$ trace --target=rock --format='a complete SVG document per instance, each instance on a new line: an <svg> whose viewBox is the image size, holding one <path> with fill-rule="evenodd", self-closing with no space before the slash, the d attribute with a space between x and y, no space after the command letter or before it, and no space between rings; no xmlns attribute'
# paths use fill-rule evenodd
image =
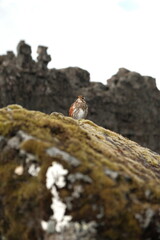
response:
<svg viewBox="0 0 160 240"><path fill-rule="evenodd" d="M0 56L0 64L1 64L6 67L6 66L13 65L15 67L16 58L15 57L14 53L11 51L7 51L7 54L2 56Z"/></svg>
<svg viewBox="0 0 160 240"><path fill-rule="evenodd" d="M23 68L26 69L31 70L33 62L31 55L31 47L22 40L23 41L20 41L17 47L17 61L16 59L17 66L23 69Z"/></svg>
<svg viewBox="0 0 160 240"><path fill-rule="evenodd" d="M129 71L129 70L122 68L120 68L117 74L115 74L112 78L108 80L108 86L111 88L125 88L126 85L128 85L128 87L132 87L133 90L139 89L143 89L144 90L146 88L152 89L156 89L156 86L155 79L154 79L150 77L144 77L142 76L138 73Z"/></svg>
<svg viewBox="0 0 160 240"><path fill-rule="evenodd" d="M60 69L60 72L64 73L66 77L67 81L68 80L74 91L77 90L79 91L79 88L86 87L88 87L90 83L89 80L90 82L90 74L88 72L77 67L68 67L70 68Z"/></svg>
<svg viewBox="0 0 160 240"><path fill-rule="evenodd" d="M49 48L42 46L38 46L37 52L38 54L37 60L38 60L37 64L40 69L44 70L48 69L47 68L48 63L51 61L51 56L47 54L47 49Z"/></svg>
<svg viewBox="0 0 160 240"><path fill-rule="evenodd" d="M31 110L38 110L47 113L57 112L68 116L68 110L70 106L79 95L84 95L89 106L88 119L93 121L97 124L121 134L134 141L159 153L160 153L160 130L159 126L160 118L159 112L160 104L160 93L156 86L155 79L151 77L141 75L137 73L121 67L118 72L109 79L107 85L96 82L90 82L90 75L86 70L76 67L70 67L63 69L48 69L47 65L51 58L47 51L47 47L43 46L38 46L38 55L37 62L33 61L31 57L31 47L22 40L18 45L18 54L16 57L13 52L8 52L6 55L0 56L0 107L4 107L9 104L19 104Z"/></svg>
<svg viewBox="0 0 160 240"><path fill-rule="evenodd" d="M160 218L159 210L160 194L159 188L160 178L160 155L131 141L116 133L101 127L88 120L83 120L79 121L59 114L48 115L38 111L32 111L25 109L18 105L11 105L0 109L0 174L1 178L0 191L0 238L8 240L13 239L33 240L37 239L46 240L107 240L105 239L116 240L120 239L127 240L137 240L160 239L160 230L159 226Z"/></svg>

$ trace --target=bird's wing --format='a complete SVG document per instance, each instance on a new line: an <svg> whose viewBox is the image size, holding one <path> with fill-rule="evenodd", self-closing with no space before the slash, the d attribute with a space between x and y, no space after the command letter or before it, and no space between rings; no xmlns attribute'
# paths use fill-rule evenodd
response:
<svg viewBox="0 0 160 240"><path fill-rule="evenodd" d="M74 109L74 103L73 103L70 108L69 111L69 116L72 116Z"/></svg>
<svg viewBox="0 0 160 240"><path fill-rule="evenodd" d="M86 105L86 110L85 119L88 114L88 105Z"/></svg>

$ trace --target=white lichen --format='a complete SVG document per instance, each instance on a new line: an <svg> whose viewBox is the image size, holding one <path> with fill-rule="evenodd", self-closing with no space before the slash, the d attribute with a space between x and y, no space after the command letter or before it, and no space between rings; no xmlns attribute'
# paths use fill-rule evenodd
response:
<svg viewBox="0 0 160 240"><path fill-rule="evenodd" d="M21 130L20 129L17 133L17 136L23 141L27 141L31 139L36 139L34 137L28 134Z"/></svg>
<svg viewBox="0 0 160 240"><path fill-rule="evenodd" d="M21 166L17 166L14 171L14 173L20 176L23 174L24 170L23 166L19 165Z"/></svg>
<svg viewBox="0 0 160 240"><path fill-rule="evenodd" d="M82 181L88 183L92 183L92 179L87 175L83 174L79 172L73 174L69 174L67 178L69 182L70 180L71 183L75 183L77 181Z"/></svg>
<svg viewBox="0 0 160 240"><path fill-rule="evenodd" d="M29 163L37 161L36 156L32 154L25 152L24 152L26 159L26 164L30 164Z"/></svg>
<svg viewBox="0 0 160 240"><path fill-rule="evenodd" d="M73 191L72 195L73 199L78 198L80 197L83 192L83 187L80 185L75 185L73 189Z"/></svg>
<svg viewBox="0 0 160 240"><path fill-rule="evenodd" d="M43 220L41 222L41 226L44 231L46 231L47 230L48 222Z"/></svg>
<svg viewBox="0 0 160 240"><path fill-rule="evenodd" d="M46 174L46 185L48 189L51 189L55 185L60 188L64 187L66 183L65 182L64 176L68 173L68 170L64 169L62 165L56 162L54 162L53 161L52 166L49 167Z"/></svg>
<svg viewBox="0 0 160 240"><path fill-rule="evenodd" d="M150 224L152 221L155 214L155 211L153 209L149 208L145 210L143 214L137 213L136 212L135 217L139 222L142 228L146 229Z"/></svg>
<svg viewBox="0 0 160 240"><path fill-rule="evenodd" d="M33 176L38 176L39 170L40 172L40 167L36 165L38 164L36 164L32 163L29 167L28 169L28 173Z"/></svg>
<svg viewBox="0 0 160 240"><path fill-rule="evenodd" d="M119 177L119 173L113 170L107 168L106 167L104 171L106 175L114 180L117 180Z"/></svg>
<svg viewBox="0 0 160 240"><path fill-rule="evenodd" d="M50 147L52 148L48 148L46 151L48 155L52 157L56 157L60 156L62 160L70 164L75 167L78 167L80 165L80 161L76 158L72 156L68 153L59 149L55 147Z"/></svg>
<svg viewBox="0 0 160 240"><path fill-rule="evenodd" d="M51 217L49 222L48 223L52 220L55 220L55 229L58 233L59 232L71 221L72 217L68 215L65 215L66 209L66 204L61 201L57 188L61 188L65 187L66 184L65 179L65 175L69 174L68 173L68 170L64 169L62 165L56 162L54 162L53 161L52 166L49 167L46 173L46 186L49 190L50 189L52 196L52 200L51 209L53 210L53 214ZM47 225L47 230L49 226L49 225Z"/></svg>
<svg viewBox="0 0 160 240"><path fill-rule="evenodd" d="M9 147L15 149L19 149L20 141L20 139L16 136L13 137L9 139L7 144L8 144Z"/></svg>

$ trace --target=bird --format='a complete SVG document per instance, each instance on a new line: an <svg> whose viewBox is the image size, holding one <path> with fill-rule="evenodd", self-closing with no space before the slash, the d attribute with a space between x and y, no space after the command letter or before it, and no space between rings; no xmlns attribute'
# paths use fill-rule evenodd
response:
<svg viewBox="0 0 160 240"><path fill-rule="evenodd" d="M86 118L86 117L88 113L88 106L85 100L85 97L83 96L78 96L78 97L74 103L73 103L69 109L69 116L73 118L78 120Z"/></svg>

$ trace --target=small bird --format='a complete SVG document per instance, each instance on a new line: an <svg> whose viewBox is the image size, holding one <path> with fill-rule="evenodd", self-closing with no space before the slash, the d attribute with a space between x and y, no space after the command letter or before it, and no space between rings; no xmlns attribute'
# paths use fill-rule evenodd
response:
<svg viewBox="0 0 160 240"><path fill-rule="evenodd" d="M86 118L86 117L88 113L88 106L86 102L84 97L82 96L78 96L77 100L72 104L69 110L69 116L75 119L82 119Z"/></svg>

